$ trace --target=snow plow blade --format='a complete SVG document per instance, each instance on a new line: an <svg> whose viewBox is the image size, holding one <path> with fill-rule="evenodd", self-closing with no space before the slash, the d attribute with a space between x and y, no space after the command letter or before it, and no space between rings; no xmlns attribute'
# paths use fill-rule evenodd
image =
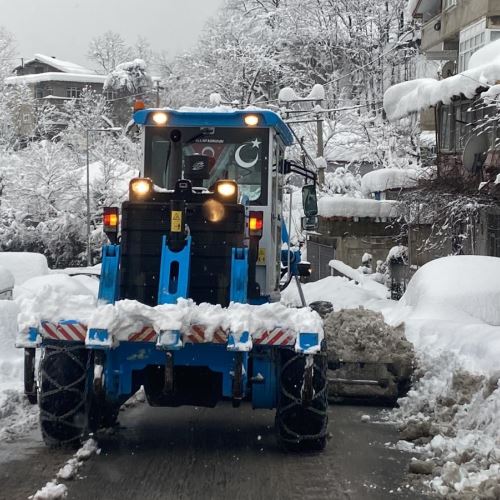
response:
<svg viewBox="0 0 500 500"><path fill-rule="evenodd" d="M410 387L413 368L412 366L380 362L372 363L340 361L334 362L329 361L328 366L329 396L329 401L335 403L346 401L370 402L383 404L394 405L398 398L406 394Z"/></svg>
<svg viewBox="0 0 500 500"><path fill-rule="evenodd" d="M408 342L404 335L404 328L400 325L394 327L386 324L381 313L362 308L341 310L337 312L327 313L324 324L325 334L328 344L329 402L356 401L361 403L394 405L398 399L406 394L410 387L415 361L415 357L412 344Z"/></svg>

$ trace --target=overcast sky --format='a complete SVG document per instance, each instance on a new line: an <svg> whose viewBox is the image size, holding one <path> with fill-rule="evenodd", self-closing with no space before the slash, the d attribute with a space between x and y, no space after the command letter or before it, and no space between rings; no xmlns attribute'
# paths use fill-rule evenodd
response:
<svg viewBox="0 0 500 500"><path fill-rule="evenodd" d="M138 35L146 37L151 43L153 50L158 51L165 50L171 54L175 54L194 44L201 29L209 17L213 16L223 0L156 0L150 1L122 0L0 0L0 25L6 28L16 36L20 56L29 59L36 53L41 53L88 66L92 64L85 58L90 39L109 30L120 33L127 42L133 45Z"/></svg>

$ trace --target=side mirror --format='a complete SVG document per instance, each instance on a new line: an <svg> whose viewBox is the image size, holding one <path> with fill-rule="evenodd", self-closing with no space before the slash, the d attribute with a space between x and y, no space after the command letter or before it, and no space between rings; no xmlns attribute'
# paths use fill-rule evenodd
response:
<svg viewBox="0 0 500 500"><path fill-rule="evenodd" d="M281 166L281 171L280 173L284 175L291 173L291 162L288 160L283 160Z"/></svg>
<svg viewBox="0 0 500 500"><path fill-rule="evenodd" d="M311 216L309 217L305 216L307 217L302 217L301 222L301 229L305 231L313 231L317 230L319 225L319 221L317 216Z"/></svg>
<svg viewBox="0 0 500 500"><path fill-rule="evenodd" d="M316 187L313 183L309 185L304 185L302 189L302 196L303 208L305 216L307 217L318 216L318 207L317 202Z"/></svg>

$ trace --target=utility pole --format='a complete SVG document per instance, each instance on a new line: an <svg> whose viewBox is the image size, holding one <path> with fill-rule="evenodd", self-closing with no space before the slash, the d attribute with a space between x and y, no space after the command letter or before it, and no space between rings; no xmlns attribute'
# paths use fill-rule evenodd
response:
<svg viewBox="0 0 500 500"><path fill-rule="evenodd" d="M323 119L318 111L316 114L317 138L317 158L324 157L324 150L323 127ZM322 165L318 167L318 183L320 188L322 188L324 184L325 178L325 169L322 163ZM317 105L321 106L322 101L317 101Z"/></svg>
<svg viewBox="0 0 500 500"><path fill-rule="evenodd" d="M156 80L156 84L155 88L156 94L156 108L159 108L160 106L160 91L161 89L159 80Z"/></svg>

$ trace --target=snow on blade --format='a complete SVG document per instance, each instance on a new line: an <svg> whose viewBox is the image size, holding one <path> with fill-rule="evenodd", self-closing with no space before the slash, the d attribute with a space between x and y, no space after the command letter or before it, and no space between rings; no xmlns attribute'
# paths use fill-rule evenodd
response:
<svg viewBox="0 0 500 500"><path fill-rule="evenodd" d="M96 308L88 323L88 328L106 329L114 336L115 340L127 340L129 335L140 330L142 327L150 325L157 331L179 330L185 332L189 331L191 325L203 325L206 330L205 336L209 339L218 328L238 334L249 332L252 336L277 327L288 329L297 332L316 332L321 335L323 331L321 319L317 313L308 309L289 308L279 303L265 304L256 306L246 304L232 303L226 308L216 305L205 303L198 305L191 300L185 299L179 299L177 304L172 305L168 304L151 307L132 300L125 300L119 301L114 305L107 305Z"/></svg>

